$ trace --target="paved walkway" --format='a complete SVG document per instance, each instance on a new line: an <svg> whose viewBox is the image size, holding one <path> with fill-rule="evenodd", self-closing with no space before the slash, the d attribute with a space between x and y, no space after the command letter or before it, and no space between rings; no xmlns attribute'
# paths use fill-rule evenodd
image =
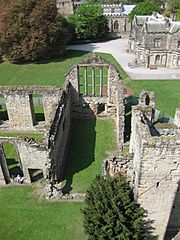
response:
<svg viewBox="0 0 180 240"><path fill-rule="evenodd" d="M126 50L128 47L128 39L126 38L120 38L122 39L118 39L105 42L97 43L84 44L76 45L72 45L68 46L68 49L76 50L80 50L98 52L104 52L112 54L113 56L119 63L122 67L133 80L159 79L164 80L164 79L169 80L180 80L180 70L174 69L160 68L156 70L151 70L144 67L140 67L132 68L128 67L128 63L133 61L135 59L135 55L132 53L127 53Z"/></svg>

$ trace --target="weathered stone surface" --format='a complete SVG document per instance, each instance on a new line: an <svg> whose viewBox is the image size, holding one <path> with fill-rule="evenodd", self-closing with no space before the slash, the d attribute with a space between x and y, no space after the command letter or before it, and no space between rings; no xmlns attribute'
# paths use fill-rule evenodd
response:
<svg viewBox="0 0 180 240"><path fill-rule="evenodd" d="M158 239L164 239L165 234L172 208L174 205L174 200L177 193L180 177L180 134L178 128L175 126L166 124L166 129L163 125L160 129L161 123L156 130L156 124L154 127L151 121L152 117L153 107L148 106L141 101L139 106L134 106L132 109L132 122L130 147L130 151L134 153L133 167L134 173L132 177L134 185L134 192L135 196L148 213L148 218L154 222L153 225L155 229L154 234L158 236ZM171 128L168 130L168 126Z"/></svg>

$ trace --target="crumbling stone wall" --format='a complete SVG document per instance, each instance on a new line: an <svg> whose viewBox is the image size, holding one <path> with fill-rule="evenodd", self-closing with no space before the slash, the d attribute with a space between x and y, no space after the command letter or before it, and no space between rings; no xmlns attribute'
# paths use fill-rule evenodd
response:
<svg viewBox="0 0 180 240"><path fill-rule="evenodd" d="M67 90L62 93L61 100L57 109L54 120L53 124L51 126L48 138L48 147L50 151L50 158L51 160L47 166L49 169L49 179L52 181L56 182L60 182L60 181L62 177L64 168L64 164L66 160L66 158L68 147L70 133L71 119L71 100L70 89L71 85L69 84L68 84L66 89Z"/></svg>
<svg viewBox="0 0 180 240"><path fill-rule="evenodd" d="M134 187L134 193L137 200L148 213L148 218L153 221L154 233L160 240L165 238L164 237L177 191L180 178L180 130L177 125L169 124L159 124L157 128L152 123L152 119L153 107L149 105L147 106L141 104L132 108L132 130L130 147L130 151L134 153L133 162L133 173L132 179Z"/></svg>
<svg viewBox="0 0 180 240"><path fill-rule="evenodd" d="M0 141L0 146L4 142L10 142L14 144L16 148L17 154L19 158L20 164L21 165L23 174L27 184L31 182L29 173L29 169L41 169L43 173L43 176L46 177L46 165L49 160L49 153L48 151L43 144L41 144L31 139L9 138L2 138L1 136ZM2 172L0 172L0 179L2 183L10 183L10 177L8 168L4 153L1 152L1 158L3 154L3 163L1 159L1 168ZM3 171L3 167L7 171L5 172Z"/></svg>
<svg viewBox="0 0 180 240"><path fill-rule="evenodd" d="M45 121L45 125L49 126L52 122L54 117L54 113L56 110L61 95L61 91L59 88L51 87L34 87L36 86L29 87L16 86L12 87L0 87L0 93L4 95L6 105L9 119L9 128L15 130L34 130L34 126L36 125L34 110L34 108L32 98L32 94L39 93L37 94L42 94L42 98L44 111Z"/></svg>
<svg viewBox="0 0 180 240"><path fill-rule="evenodd" d="M117 142L119 146L123 144L124 140L124 102L123 104L124 96L124 89L122 81L118 72L114 65L110 64L99 56L94 54L89 57L78 64L72 68L66 76L66 80L72 84L71 92L72 98L71 110L72 108L72 116L75 117L89 118L90 117L105 117L114 118L116 122L116 126L117 130L116 132L117 136ZM103 78L100 69L100 80L99 78L100 89L99 93L93 92L89 93L86 89L84 94L80 94L80 68L84 68L86 73L88 67L92 67L92 84L94 87L92 86L95 90L95 81L96 81L94 76L96 68L108 68L107 92L104 95L103 90ZM100 104L104 104L104 111L98 115L98 107ZM88 84L88 80L85 73L85 88ZM88 108L84 108L84 106L88 106Z"/></svg>

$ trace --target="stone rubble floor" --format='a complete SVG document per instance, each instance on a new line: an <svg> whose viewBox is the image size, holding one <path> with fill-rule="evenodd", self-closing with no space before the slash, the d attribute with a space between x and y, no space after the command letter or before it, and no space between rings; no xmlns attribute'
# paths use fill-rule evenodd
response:
<svg viewBox="0 0 180 240"><path fill-rule="evenodd" d="M112 55L122 67L130 77L133 80L180 80L180 69L161 68L157 69L150 70L145 67L138 67L132 68L128 66L129 61L130 62L132 63L136 57L134 53L129 53L127 52L128 46L128 38L119 38L121 39L117 39L104 42L94 43L85 44L73 45L69 45L67 49L74 50L79 50L97 52L103 52L112 54Z"/></svg>

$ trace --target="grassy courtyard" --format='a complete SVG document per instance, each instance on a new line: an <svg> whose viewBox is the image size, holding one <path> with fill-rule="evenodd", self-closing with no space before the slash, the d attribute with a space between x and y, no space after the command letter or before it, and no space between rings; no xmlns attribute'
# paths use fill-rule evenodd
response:
<svg viewBox="0 0 180 240"><path fill-rule="evenodd" d="M85 192L89 186L92 180L97 174L101 174L101 169L102 162L107 156L106 151L115 149L115 143L114 122L111 120L89 120L85 119L79 120L73 119L72 124L72 131L70 143L68 159L66 163L65 169L64 182L64 191L67 192L71 191L76 192Z"/></svg>
<svg viewBox="0 0 180 240"><path fill-rule="evenodd" d="M49 240L85 240L86 238L83 231L82 222L82 215L80 214L80 210L83 206L83 203L73 202L48 202L44 200L37 200L34 194L32 186L15 186L11 187L1 187L0 190L0 234L0 239L5 240Z"/></svg>

